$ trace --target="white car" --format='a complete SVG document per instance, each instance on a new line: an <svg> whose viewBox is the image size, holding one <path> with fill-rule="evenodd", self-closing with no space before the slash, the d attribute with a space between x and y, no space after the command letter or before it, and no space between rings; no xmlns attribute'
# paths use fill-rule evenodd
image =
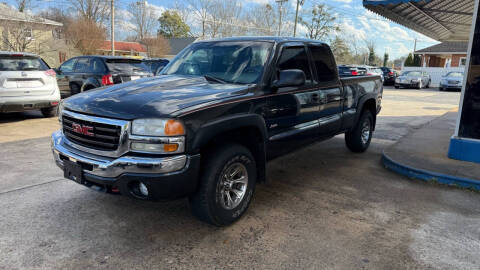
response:
<svg viewBox="0 0 480 270"><path fill-rule="evenodd" d="M8 52L0 51L0 112L20 112L30 110L41 110L44 117L52 117L56 115L59 102L60 102L60 93L57 83L55 71L48 66L39 56L30 53L16 52Z"/></svg>

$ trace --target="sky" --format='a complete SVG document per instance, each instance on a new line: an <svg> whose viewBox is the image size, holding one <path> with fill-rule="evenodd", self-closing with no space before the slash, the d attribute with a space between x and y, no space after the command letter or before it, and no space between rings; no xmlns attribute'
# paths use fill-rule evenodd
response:
<svg viewBox="0 0 480 270"><path fill-rule="evenodd" d="M436 41L388 20L369 11L363 7L362 0L304 0L305 4L301 8L301 12L308 12L313 5L318 4L325 4L337 19L336 23L340 26L342 36L355 37L359 40L359 44L364 45L364 40L372 41L376 44L377 55L382 56L385 52L389 53L391 59L395 59L406 55L414 50L414 40L417 39L417 50L436 44ZM137 0L114 0L117 2L116 15L116 36L122 38L131 34L131 27L133 27L129 21L132 15L128 10L128 4ZM186 0L147 0L148 6L160 16L163 11L175 7L176 2L181 2ZM67 5L67 0L33 0L33 12L52 7L58 7L63 5ZM244 7L249 8L269 3L274 5L275 0L242 0ZM288 0L284 7L292 14L295 12L296 0ZM298 29L299 35L305 35L305 30L301 25ZM14 0L8 0L7 3L14 5Z"/></svg>

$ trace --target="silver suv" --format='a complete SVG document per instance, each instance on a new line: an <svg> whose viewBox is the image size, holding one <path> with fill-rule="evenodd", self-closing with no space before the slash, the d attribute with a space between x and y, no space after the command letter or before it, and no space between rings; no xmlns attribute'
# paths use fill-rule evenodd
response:
<svg viewBox="0 0 480 270"><path fill-rule="evenodd" d="M57 113L57 109L60 99L60 93L57 83L55 71L48 66L39 56L29 53L8 52L0 51L0 112L20 112L28 110L40 109L44 117L54 117Z"/></svg>

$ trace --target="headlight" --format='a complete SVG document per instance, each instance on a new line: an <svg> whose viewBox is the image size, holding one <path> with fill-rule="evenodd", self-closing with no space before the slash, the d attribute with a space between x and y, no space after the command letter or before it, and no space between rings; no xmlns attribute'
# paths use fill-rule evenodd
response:
<svg viewBox="0 0 480 270"><path fill-rule="evenodd" d="M132 134L136 135L151 136L178 136L185 135L185 130L183 125L180 121L172 119L138 119L133 121L132 126Z"/></svg>

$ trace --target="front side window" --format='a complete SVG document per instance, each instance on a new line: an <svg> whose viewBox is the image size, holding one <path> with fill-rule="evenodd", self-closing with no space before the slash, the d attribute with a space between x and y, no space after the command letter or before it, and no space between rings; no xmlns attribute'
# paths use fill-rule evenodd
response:
<svg viewBox="0 0 480 270"><path fill-rule="evenodd" d="M258 83L263 73L265 64L272 48L272 43L268 42L259 42L243 41L241 42L229 41L223 42L205 42L195 43L188 47L168 65L164 69L161 74L168 75L177 75L198 76L213 77L219 80L227 83L244 84L249 84Z"/></svg>
<svg viewBox="0 0 480 270"><path fill-rule="evenodd" d="M61 65L59 69L60 69L61 72L73 72L73 69L75 64L77 60L78 59L70 59Z"/></svg>
<svg viewBox="0 0 480 270"><path fill-rule="evenodd" d="M311 82L311 78L312 78L308 61L308 58L304 46L300 47L288 47L284 48L278 62L277 67L279 70L298 69L302 70L305 74L306 78L306 82Z"/></svg>
<svg viewBox="0 0 480 270"><path fill-rule="evenodd" d="M335 64L331 56L332 55L329 49L325 46L311 46L310 49L314 63L316 68L317 76L319 82L326 82L336 80Z"/></svg>
<svg viewBox="0 0 480 270"><path fill-rule="evenodd" d="M105 72L105 66L103 62L99 59L95 58L90 60L90 70L95 73L101 73Z"/></svg>

